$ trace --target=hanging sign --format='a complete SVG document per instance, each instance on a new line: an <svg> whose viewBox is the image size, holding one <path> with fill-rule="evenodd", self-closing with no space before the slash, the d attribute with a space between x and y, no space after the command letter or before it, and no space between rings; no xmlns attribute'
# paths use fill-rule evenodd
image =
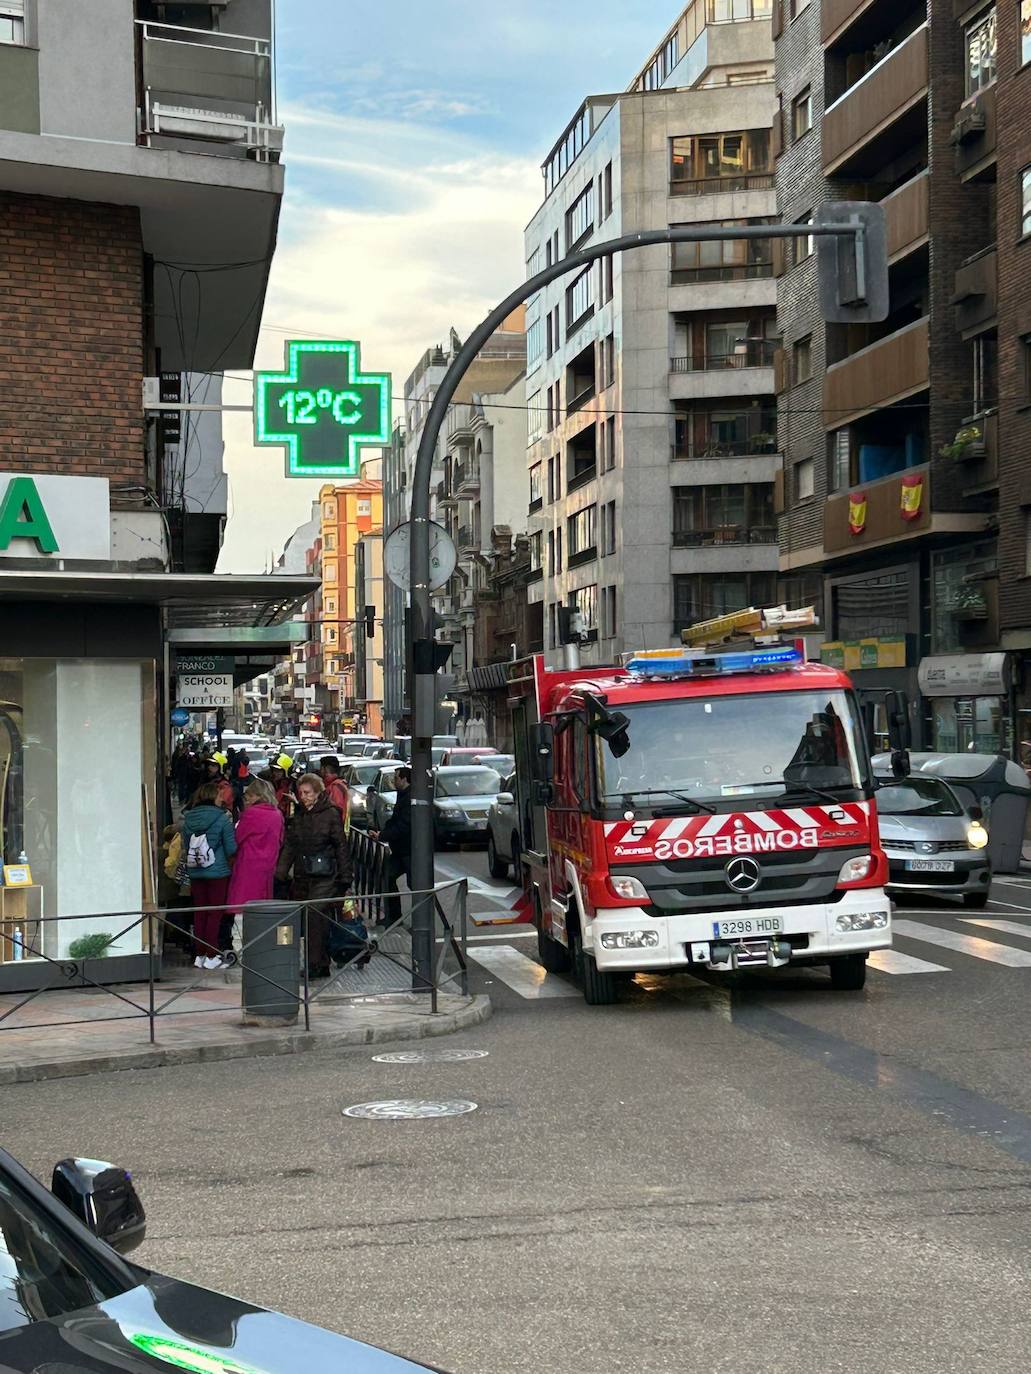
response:
<svg viewBox="0 0 1031 1374"><path fill-rule="evenodd" d="M360 475L361 448L368 445L382 446L390 441L391 383L390 374L362 372L358 341L290 341L287 345L283 372L255 372L255 443L285 446L287 477L356 478Z"/></svg>

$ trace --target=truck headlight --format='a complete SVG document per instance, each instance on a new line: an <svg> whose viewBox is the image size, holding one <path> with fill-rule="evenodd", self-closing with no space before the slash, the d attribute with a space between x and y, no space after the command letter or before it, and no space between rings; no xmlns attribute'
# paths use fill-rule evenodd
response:
<svg viewBox="0 0 1031 1374"><path fill-rule="evenodd" d="M835 928L840 933L885 928L888 924L888 913L882 910L868 912L844 913L838 915L835 922Z"/></svg>
<svg viewBox="0 0 1031 1374"><path fill-rule="evenodd" d="M619 949L652 948L659 945L659 935L657 931L648 929L639 929L602 933L600 938L602 947L606 949Z"/></svg>
<svg viewBox="0 0 1031 1374"><path fill-rule="evenodd" d="M981 849L987 846L989 839L988 832L980 822L974 822L968 830L967 835L968 843L972 849Z"/></svg>
<svg viewBox="0 0 1031 1374"><path fill-rule="evenodd" d="M641 882L635 877L626 875L610 875L609 880L610 887L616 896L623 899L640 899L647 900L648 896L647 890Z"/></svg>
<svg viewBox="0 0 1031 1374"><path fill-rule="evenodd" d="M848 859L842 866L838 876L838 884L853 883L861 881L869 876L873 869L874 862L872 854L865 854Z"/></svg>

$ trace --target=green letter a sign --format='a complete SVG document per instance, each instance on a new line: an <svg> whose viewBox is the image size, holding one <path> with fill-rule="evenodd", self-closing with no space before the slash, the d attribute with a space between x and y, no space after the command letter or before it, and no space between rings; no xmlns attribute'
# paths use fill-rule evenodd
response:
<svg viewBox="0 0 1031 1374"><path fill-rule="evenodd" d="M0 552L7 551L13 539L34 539L40 553L52 554L58 551L58 545L34 481L28 477L15 477L10 481L0 507Z"/></svg>

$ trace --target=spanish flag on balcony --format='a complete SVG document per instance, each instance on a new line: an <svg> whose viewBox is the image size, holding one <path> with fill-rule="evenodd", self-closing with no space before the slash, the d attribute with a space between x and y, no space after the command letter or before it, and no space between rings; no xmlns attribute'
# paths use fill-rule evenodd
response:
<svg viewBox="0 0 1031 1374"><path fill-rule="evenodd" d="M917 519L921 513L924 482L924 475L922 473L903 476L900 491L900 514L903 519L909 521Z"/></svg>
<svg viewBox="0 0 1031 1374"><path fill-rule="evenodd" d="M854 492L849 494L848 515L850 532L854 535L859 535L864 531L867 518L867 498L865 492Z"/></svg>

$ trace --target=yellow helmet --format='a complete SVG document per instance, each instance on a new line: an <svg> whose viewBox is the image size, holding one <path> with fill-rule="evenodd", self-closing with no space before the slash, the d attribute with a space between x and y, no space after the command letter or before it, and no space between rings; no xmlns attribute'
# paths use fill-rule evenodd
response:
<svg viewBox="0 0 1031 1374"><path fill-rule="evenodd" d="M213 752L210 756L208 761L216 763L220 768L224 768L228 762L227 754L220 752Z"/></svg>
<svg viewBox="0 0 1031 1374"><path fill-rule="evenodd" d="M284 753L278 756L275 761L274 766L279 768L288 774L294 766L294 759Z"/></svg>

